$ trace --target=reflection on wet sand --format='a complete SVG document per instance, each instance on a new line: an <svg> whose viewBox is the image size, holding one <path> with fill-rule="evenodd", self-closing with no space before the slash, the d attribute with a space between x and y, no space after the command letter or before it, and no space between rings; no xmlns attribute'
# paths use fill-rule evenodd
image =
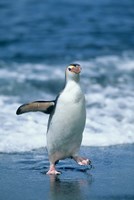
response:
<svg viewBox="0 0 134 200"><path fill-rule="evenodd" d="M81 200L86 198L86 196L87 192L83 192L86 190L90 191L90 186L92 182L92 177L91 175L79 172L72 174L72 177L71 175L57 176L50 176L50 200L73 200L71 199L77 200Z"/></svg>

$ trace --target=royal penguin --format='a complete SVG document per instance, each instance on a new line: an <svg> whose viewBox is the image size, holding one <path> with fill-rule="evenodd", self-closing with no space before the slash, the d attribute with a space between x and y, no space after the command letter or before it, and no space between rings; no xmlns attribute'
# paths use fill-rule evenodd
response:
<svg viewBox="0 0 134 200"><path fill-rule="evenodd" d="M56 170L56 165L58 161L63 159L70 158L74 159L79 165L88 165L92 162L89 159L79 156L79 152L82 140L83 132L85 126L86 118L86 114L85 97L82 91L80 84L80 78L81 66L78 64L70 64L65 71L65 84L64 88L56 98L55 100L51 101L36 101L22 105L17 109L16 114L18 115L29 112L39 111L44 113L49 114L49 118L48 123L46 136L47 142L47 148L50 164L49 170L48 170L47 174L52 175L52 174L56 175L61 173Z"/></svg>

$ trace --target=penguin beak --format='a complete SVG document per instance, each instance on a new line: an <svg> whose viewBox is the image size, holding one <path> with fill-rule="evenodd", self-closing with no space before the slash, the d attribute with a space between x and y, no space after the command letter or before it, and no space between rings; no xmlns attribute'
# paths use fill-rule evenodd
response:
<svg viewBox="0 0 134 200"><path fill-rule="evenodd" d="M77 74L79 74L81 71L81 67L79 66L77 67L73 67L71 70L71 72L73 72Z"/></svg>

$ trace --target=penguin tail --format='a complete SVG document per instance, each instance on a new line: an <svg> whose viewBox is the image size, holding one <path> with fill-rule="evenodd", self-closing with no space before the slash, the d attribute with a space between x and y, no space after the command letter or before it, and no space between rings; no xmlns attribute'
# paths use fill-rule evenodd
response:
<svg viewBox="0 0 134 200"><path fill-rule="evenodd" d="M49 114L53 111L55 105L55 101L36 101L26 104L21 105L17 110L16 113L18 115L29 112L34 112L39 111L44 113Z"/></svg>

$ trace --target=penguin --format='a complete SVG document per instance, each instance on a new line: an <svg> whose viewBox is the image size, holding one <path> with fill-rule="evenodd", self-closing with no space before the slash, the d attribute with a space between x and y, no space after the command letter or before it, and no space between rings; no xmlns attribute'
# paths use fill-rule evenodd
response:
<svg viewBox="0 0 134 200"><path fill-rule="evenodd" d="M47 173L49 175L57 175L61 173L56 170L56 165L59 161L67 158L71 158L75 160L79 165L88 165L92 163L89 159L79 156L79 150L81 145L84 127L85 127L86 118L86 114L85 97L82 91L80 84L80 80L81 66L78 64L70 64L65 71L65 84L64 88L61 92L56 98L55 100L51 101L36 101L26 104L21 105L17 110L16 113L18 115L29 112L39 111L44 113L49 114L49 118L48 123L46 136L47 140L47 148L50 165L49 169Z"/></svg>

